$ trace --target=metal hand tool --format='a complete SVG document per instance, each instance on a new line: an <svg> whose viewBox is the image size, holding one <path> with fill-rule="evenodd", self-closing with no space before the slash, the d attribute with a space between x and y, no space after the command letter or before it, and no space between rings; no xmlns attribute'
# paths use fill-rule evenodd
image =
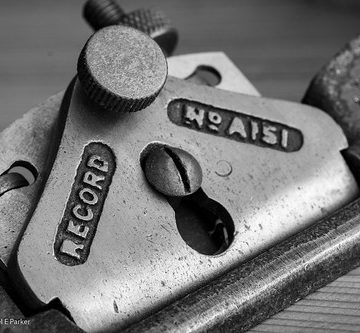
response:
<svg viewBox="0 0 360 333"><path fill-rule="evenodd" d="M335 223L324 222L325 231L315 226L294 242L302 249L299 261L317 257L310 266L299 265L290 240L282 243L271 251L241 266L240 264L340 208L357 196L357 185L340 153L347 147L346 139L337 125L321 111L303 105L230 92L198 84L209 84L198 75L200 69L211 69L220 79L219 88L259 95L224 56L217 54L176 57L168 60L169 73L185 80L168 77L166 81L166 62L150 39L132 29L119 26L102 29L88 41L79 58L77 79L70 84L60 107L61 94L26 116L37 124L43 113L52 111L51 119L32 130L45 136L55 132L50 144L24 158L24 152L4 157L8 175L18 165L31 171L36 180L30 187L4 191L4 216L4 226L16 225L6 213L10 209L19 212L17 195L25 208L18 213L16 235L6 245L2 260L7 265L10 256L10 273L29 308L37 309L58 299L67 313L83 328L90 331L114 330L136 324L132 329L175 330L181 327L190 331L210 329L245 329L357 264L353 258L318 275L318 282L299 289L270 310L264 306L262 315L241 316L229 307L247 308L234 304L251 298L239 297L233 288L233 299L226 305L227 286L241 285L243 279L233 279L234 271L253 272L249 278L263 290L271 290L272 271L281 275L289 267L298 268L298 273L277 278L283 287L301 278L314 279L303 274L303 270L317 270L323 262L323 253L332 249L325 244L333 238L335 253L341 240L345 242L347 233L356 228L354 220L344 220L344 227L334 234ZM170 303L169 307L139 324L134 323ZM207 286L177 303L173 302L200 287ZM40 200L31 201L35 193L38 199L45 180L46 185ZM265 291L259 300L269 303L270 298ZM351 250L356 234L346 242ZM204 289L209 301L201 305ZM7 133L18 130L20 124L11 126ZM17 236L32 217L22 237ZM215 278L236 284L219 284ZM176 321L176 326L167 316L168 312ZM272 285L277 290L283 295L280 285ZM199 321L199 311L203 311L204 319ZM124 114L118 111L139 111ZM269 274L267 281L261 273ZM184 191L175 191L182 185Z"/></svg>

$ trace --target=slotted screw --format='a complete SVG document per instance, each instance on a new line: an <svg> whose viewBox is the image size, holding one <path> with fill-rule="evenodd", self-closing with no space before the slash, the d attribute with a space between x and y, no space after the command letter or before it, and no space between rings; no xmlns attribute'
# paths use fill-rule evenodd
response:
<svg viewBox="0 0 360 333"><path fill-rule="evenodd" d="M191 154L181 149L162 145L152 148L145 158L143 165L145 176L151 186L164 195L172 197L181 197L189 195L197 191L201 187L202 179L202 171L199 163Z"/></svg>

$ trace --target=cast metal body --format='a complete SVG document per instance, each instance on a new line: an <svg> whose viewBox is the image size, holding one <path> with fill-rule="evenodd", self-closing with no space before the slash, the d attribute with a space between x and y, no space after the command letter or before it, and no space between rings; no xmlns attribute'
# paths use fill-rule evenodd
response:
<svg viewBox="0 0 360 333"><path fill-rule="evenodd" d="M155 89L144 112L133 114L104 114L84 93L78 80L73 81L65 94L58 94L27 114L0 135L3 141L0 165L3 170L28 163L35 168L33 185L16 189L26 183L14 173L4 174L0 207L2 235L1 260L6 267L10 259L10 272L29 307L37 309L57 299L80 327L94 332L124 329L135 332L236 330L243 331L359 264L358 259L358 204L354 203L317 225L312 225L356 198L358 187L340 152L347 148L347 142L339 127L321 111L298 104L261 98L256 90L233 64L221 52L168 58L170 77L157 98L161 85ZM154 156L148 169L144 157L151 146L171 147L171 157L177 169L180 182L169 191L150 173L154 165L163 165L163 156ZM214 223L206 233L221 237L213 240L215 248L211 253L196 244L197 238L189 238L186 223L196 223L198 218L182 200L184 194L188 203L195 202ZM174 189L193 181L180 168L186 164L182 151L193 158L195 187L174 200ZM197 75L197 71L210 68L219 78L217 89L201 85L212 85ZM291 235L310 226L308 230L285 241ZM252 259L264 250L275 245L270 251ZM164 181L172 183L164 168Z"/></svg>
<svg viewBox="0 0 360 333"><path fill-rule="evenodd" d="M99 113L83 92L78 81L74 83L64 130L55 161L45 189L21 241L16 257L19 271L13 266L12 273L19 279L23 278L27 289L29 305L46 304L58 297L79 326L89 331L113 330L127 326L211 280L339 208L357 196L357 186L339 151L346 148L346 141L338 126L324 112L308 107L293 103L243 95L194 84L170 77L155 102L142 112L122 115ZM233 240L228 249L214 256L206 256L188 246L177 230L176 214L166 198L153 191L142 174L140 156L147 146L157 142L184 149L196 157L203 171L202 190L209 198L223 207L233 221ZM89 191L88 171L103 181L94 185L106 184L91 197L82 196L83 191ZM224 173L223 161L231 167L231 172ZM245 116L253 127L244 129Z"/></svg>

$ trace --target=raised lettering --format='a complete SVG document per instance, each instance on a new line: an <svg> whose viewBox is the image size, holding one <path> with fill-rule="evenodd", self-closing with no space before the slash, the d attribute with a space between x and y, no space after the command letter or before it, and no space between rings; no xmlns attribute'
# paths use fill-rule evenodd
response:
<svg viewBox="0 0 360 333"><path fill-rule="evenodd" d="M191 106L185 106L185 116L184 114L185 122L186 124L190 125L194 122L195 122L197 127L200 128L203 126L204 118L204 110L199 110Z"/></svg>
<svg viewBox="0 0 360 333"><path fill-rule="evenodd" d="M255 141L257 140L257 136L259 132L259 126L257 122L252 120L250 123L251 127L251 139Z"/></svg>
<svg viewBox="0 0 360 333"><path fill-rule="evenodd" d="M210 124L208 124L208 127L212 130L218 132L219 130L219 125L221 124L222 118L218 113L214 112L209 112L208 114L208 118L210 122Z"/></svg>
<svg viewBox="0 0 360 333"><path fill-rule="evenodd" d="M70 266L79 265L85 263L90 253L91 245L94 239L109 189L116 167L116 159L110 147L100 142L91 142L84 149L79 166L76 171L76 175L65 208L61 222L58 226L56 236L54 242L54 254L57 260L63 264Z"/></svg>
<svg viewBox="0 0 360 333"><path fill-rule="evenodd" d="M247 138L247 135L243 121L240 118L236 117L232 120L232 122L228 130L229 135L233 135L234 133L238 133L243 139Z"/></svg>
<svg viewBox="0 0 360 333"><path fill-rule="evenodd" d="M283 148L287 148L288 144L288 137L289 133L288 130L284 129L281 132L282 136L281 134L281 145Z"/></svg>
<svg viewBox="0 0 360 333"><path fill-rule="evenodd" d="M262 140L266 143L273 145L277 144L278 139L277 138L276 134L277 128L273 126L266 124L264 124L263 127L263 135Z"/></svg>
<svg viewBox="0 0 360 333"><path fill-rule="evenodd" d="M88 188L84 188L79 192L79 196L82 201L87 204L91 205L95 205L98 201L98 197L94 191ZM87 193L87 196L91 198L92 199L87 198L86 195Z"/></svg>
<svg viewBox="0 0 360 333"><path fill-rule="evenodd" d="M82 206L79 204L75 206L72 211L75 217L82 221L89 221L93 219L93 214L92 210L88 207L86 207L87 214L85 215L80 214L79 211L82 210Z"/></svg>
<svg viewBox="0 0 360 333"><path fill-rule="evenodd" d="M108 163L107 161L102 159L101 157L96 155L92 155L89 159L87 165L88 167L95 168L103 172L108 172Z"/></svg>
<svg viewBox="0 0 360 333"><path fill-rule="evenodd" d="M83 182L89 185L97 188L101 190L102 188L102 186L97 183L100 182L104 181L105 177L106 176L98 175L97 175L91 171L87 171L84 175L83 180Z"/></svg>
<svg viewBox="0 0 360 333"><path fill-rule="evenodd" d="M87 226L79 225L74 225L74 222L71 220L70 219L67 229L68 231L84 239L85 239L88 233L89 229Z"/></svg>
<svg viewBox="0 0 360 333"><path fill-rule="evenodd" d="M303 144L303 135L301 131L286 124L260 118L251 114L246 114L231 110L224 109L192 100L182 99L175 99L168 104L167 110L167 114L171 122L179 126L182 126L199 132L203 134L214 135L243 143L255 145L259 147L269 148L288 153L300 150Z"/></svg>
<svg viewBox="0 0 360 333"><path fill-rule="evenodd" d="M80 254L76 251L78 250L82 250L84 247L85 246L81 244L77 244L68 239L64 239L62 243L59 251L70 256L74 258L79 259L80 258Z"/></svg>

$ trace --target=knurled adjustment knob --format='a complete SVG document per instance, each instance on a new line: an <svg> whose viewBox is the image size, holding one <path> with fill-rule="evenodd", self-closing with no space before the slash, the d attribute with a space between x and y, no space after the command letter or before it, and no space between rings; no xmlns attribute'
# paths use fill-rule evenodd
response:
<svg viewBox="0 0 360 333"><path fill-rule="evenodd" d="M131 12L125 15L123 15L119 23L120 24L132 27L137 29L147 34L155 40L160 46L166 55L170 56L174 51L178 42L178 34L177 30L173 27L170 21L163 12L157 10L151 9L139 9Z"/></svg>
<svg viewBox="0 0 360 333"><path fill-rule="evenodd" d="M116 1L112 0L88 0L85 4L83 8L83 15L89 24L94 30L98 30L104 27L118 24L122 17L125 14L121 7L118 5Z"/></svg>
<svg viewBox="0 0 360 333"><path fill-rule="evenodd" d="M157 43L145 34L133 28L117 25L103 28L90 37L80 54L77 66L78 76L82 86L88 97L94 102L106 110L111 111L132 112L144 109L154 101L164 85L167 77L167 64L165 56Z"/></svg>
<svg viewBox="0 0 360 333"><path fill-rule="evenodd" d="M178 31L172 26L171 22L163 12L155 9L138 9L131 12L125 12L115 0L87 0L84 6L83 15L86 20L93 29L97 30L110 25L123 25L135 28L147 34L155 40L160 46L166 55L169 56L174 52L178 41Z"/></svg>

